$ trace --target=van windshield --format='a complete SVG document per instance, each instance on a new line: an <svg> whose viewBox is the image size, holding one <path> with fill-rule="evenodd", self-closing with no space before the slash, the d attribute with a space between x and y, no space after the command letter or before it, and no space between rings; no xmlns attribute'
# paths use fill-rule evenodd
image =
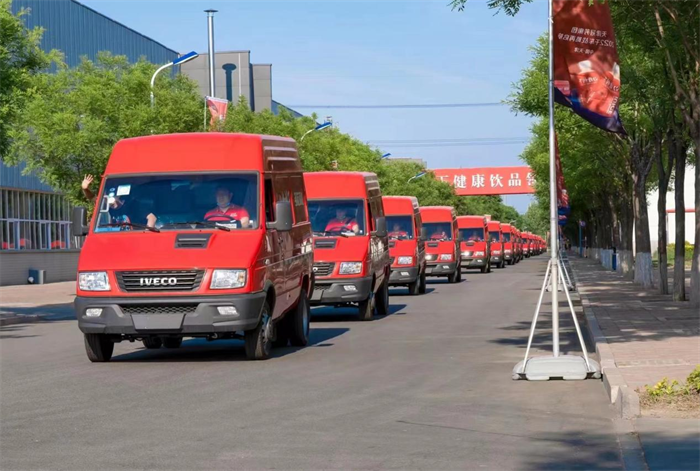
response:
<svg viewBox="0 0 700 471"><path fill-rule="evenodd" d="M396 215L394 216L386 216L387 225L389 238L403 240L411 240L414 238L413 223L411 215Z"/></svg>
<svg viewBox="0 0 700 471"><path fill-rule="evenodd" d="M507 232L504 232L503 234L504 242L510 242L511 240L511 234Z"/></svg>
<svg viewBox="0 0 700 471"><path fill-rule="evenodd" d="M321 236L347 236L366 235L365 225L364 204L363 200L325 200L317 199L308 201L308 210L314 235Z"/></svg>
<svg viewBox="0 0 700 471"><path fill-rule="evenodd" d="M449 222L435 222L433 223L424 223L422 227L425 227L427 231L428 239L434 241L448 241L452 240L452 224Z"/></svg>
<svg viewBox="0 0 700 471"><path fill-rule="evenodd" d="M493 242L500 242L499 237L499 232L497 231L490 231L489 234L492 243Z"/></svg>
<svg viewBox="0 0 700 471"><path fill-rule="evenodd" d="M220 229L224 230L257 228L259 223L258 210L258 175L254 173L227 174L189 174L108 177L104 185L103 193L98 200L98 214L95 232L142 230Z"/></svg>
<svg viewBox="0 0 700 471"><path fill-rule="evenodd" d="M461 228L460 231L461 238L466 242L469 241L480 242L484 242L484 230L481 228Z"/></svg>

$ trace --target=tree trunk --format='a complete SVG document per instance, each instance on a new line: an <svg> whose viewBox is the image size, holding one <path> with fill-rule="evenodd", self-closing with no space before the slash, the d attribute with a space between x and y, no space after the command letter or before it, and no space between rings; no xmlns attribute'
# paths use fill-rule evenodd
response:
<svg viewBox="0 0 700 471"><path fill-rule="evenodd" d="M640 284L645 288L649 288L653 286L652 277L651 245L650 238L648 216L646 192L646 176L639 172L635 171L633 175L634 187L634 213L635 255L634 282Z"/></svg>
<svg viewBox="0 0 700 471"><path fill-rule="evenodd" d="M694 246L691 269L690 303L695 307L700 307L700 137L696 137L694 140L696 162L695 163L695 229Z"/></svg>
<svg viewBox="0 0 700 471"><path fill-rule="evenodd" d="M628 188L629 192L621 197L621 206L620 217L621 221L620 258L620 269L623 275L627 278L633 278L634 274L633 251L633 233L634 229L633 208L631 197L631 192L632 188Z"/></svg>
<svg viewBox="0 0 700 471"><path fill-rule="evenodd" d="M667 230L667 214L666 207L668 186L675 156L675 141L673 137L673 132L669 130L667 142L668 146L667 159L668 169L665 168L664 163L661 138L658 135L655 140L655 159L657 164L658 182L658 189L659 195L657 204L658 220L658 245L657 249L659 264L659 290L660 294L669 294L668 283Z"/></svg>
<svg viewBox="0 0 700 471"><path fill-rule="evenodd" d="M673 299L677 301L685 301L686 297L685 288L685 212L684 189L686 158L686 153L687 149L686 145L679 144L676 148L674 193L675 199L675 259L673 283Z"/></svg>

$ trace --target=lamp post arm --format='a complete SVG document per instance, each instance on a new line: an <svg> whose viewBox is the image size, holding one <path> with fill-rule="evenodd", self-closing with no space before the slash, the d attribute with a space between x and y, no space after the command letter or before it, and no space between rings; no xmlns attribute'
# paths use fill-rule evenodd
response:
<svg viewBox="0 0 700 471"><path fill-rule="evenodd" d="M166 64L157 69L154 73L151 79L150 86L150 104L152 108L154 105L154 93L153 91L156 77L161 71L173 65L173 62L170 62Z"/></svg>

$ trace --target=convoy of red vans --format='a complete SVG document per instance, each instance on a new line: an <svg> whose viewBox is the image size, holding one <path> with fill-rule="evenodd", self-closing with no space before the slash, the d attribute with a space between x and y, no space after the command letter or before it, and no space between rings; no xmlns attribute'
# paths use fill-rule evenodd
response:
<svg viewBox="0 0 700 471"><path fill-rule="evenodd" d="M383 317L390 313L389 286L406 286L411 295L426 294L426 276L446 276L451 283L460 282L463 269L477 268L483 273L517 262L521 253L528 257L545 251L544 239L483 216L456 216L455 208L444 206L421 207L413 196L382 196L376 174L358 172L304 172L293 139L270 136L213 132L151 136L121 140L114 148L103 176L90 223L85 208L73 209L73 235L86 237L79 259L75 309L88 358L95 363L111 360L115 342L141 341L147 349L178 348L186 336L210 339L244 339L246 356L254 361L269 358L273 347L304 346L309 342L311 305L357 306L359 320L371 320L375 313Z"/></svg>

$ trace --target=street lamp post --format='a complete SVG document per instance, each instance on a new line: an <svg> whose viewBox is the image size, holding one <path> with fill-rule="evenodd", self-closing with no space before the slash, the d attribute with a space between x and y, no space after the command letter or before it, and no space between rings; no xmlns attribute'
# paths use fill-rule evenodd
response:
<svg viewBox="0 0 700 471"><path fill-rule="evenodd" d="M392 155L391 153L386 153L381 156L381 159L386 159Z"/></svg>
<svg viewBox="0 0 700 471"><path fill-rule="evenodd" d="M320 124L304 133L304 135L300 138L299 142L301 143L307 135L313 132L321 130L329 127L332 126L332 122L325 122L321 124Z"/></svg>
<svg viewBox="0 0 700 471"><path fill-rule="evenodd" d="M410 183L412 180L420 178L426 175L428 173L426 172L421 172L416 175L408 179L407 183Z"/></svg>
<svg viewBox="0 0 700 471"><path fill-rule="evenodd" d="M174 60L162 66L156 70L151 79L150 86L150 104L152 108L154 105L154 88L155 80L158 74L163 70L174 65L182 64L196 58L199 54L194 51L193 51L181 56Z"/></svg>

